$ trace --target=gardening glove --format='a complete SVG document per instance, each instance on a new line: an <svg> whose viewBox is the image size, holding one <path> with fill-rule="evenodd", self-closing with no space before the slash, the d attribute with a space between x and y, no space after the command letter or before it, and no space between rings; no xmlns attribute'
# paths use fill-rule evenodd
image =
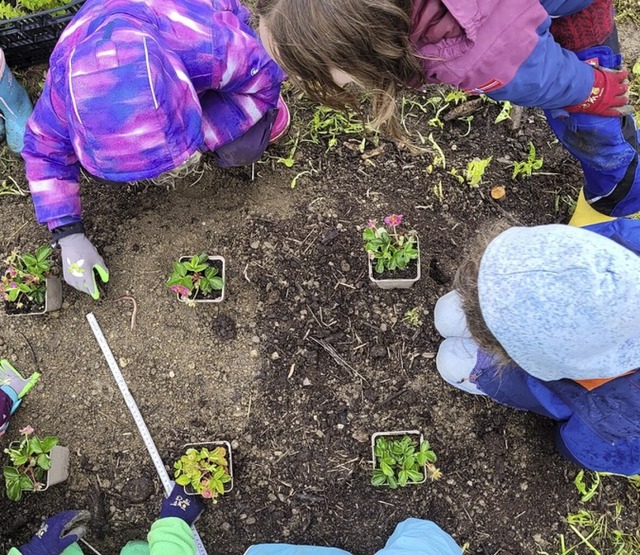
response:
<svg viewBox="0 0 640 555"><path fill-rule="evenodd" d="M169 496L163 499L160 514L160 518L176 517L181 519L191 526L200 516L205 507L198 497L188 495L182 486L175 484Z"/></svg>
<svg viewBox="0 0 640 555"><path fill-rule="evenodd" d="M10 364L8 360L2 359L0 362L0 387L3 388L8 387L12 389L18 399L22 399L36 383L40 376L40 374L36 372L28 379L23 378L21 374Z"/></svg>
<svg viewBox="0 0 640 555"><path fill-rule="evenodd" d="M96 281L94 270L105 284L109 279L109 273L102 258L88 238L82 233L75 233L58 239L58 243L61 248L61 253L64 279L70 285L80 291L91 295L95 300L99 299L100 293Z"/></svg>
<svg viewBox="0 0 640 555"><path fill-rule="evenodd" d="M0 435L2 435L8 425L8 417L14 413L21 404L21 400L36 383L40 376L36 371L29 379L24 379L20 374L6 359L0 360L0 389L5 395L5 403L0 415ZM3 414L6 419L2 418Z"/></svg>
<svg viewBox="0 0 640 555"><path fill-rule="evenodd" d="M627 80L628 72L625 70L614 70L603 68L598 66L593 66L595 78L593 87L589 95L586 100L579 104L564 108L568 112L575 112L588 113L596 115L618 117L624 115L628 115L633 113L633 109L628 103L628 89L629 85Z"/></svg>
<svg viewBox="0 0 640 555"><path fill-rule="evenodd" d="M47 519L29 543L22 545L19 549L22 555L59 555L68 547L79 540L86 532L86 526L90 519L90 512L83 510L81 511L67 511L59 513Z"/></svg>

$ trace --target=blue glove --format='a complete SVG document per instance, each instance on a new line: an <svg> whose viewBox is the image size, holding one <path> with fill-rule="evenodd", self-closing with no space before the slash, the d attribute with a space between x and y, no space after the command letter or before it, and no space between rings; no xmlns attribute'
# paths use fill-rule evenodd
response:
<svg viewBox="0 0 640 555"><path fill-rule="evenodd" d="M86 532L86 526L90 519L90 513L83 510L81 511L67 511L59 513L51 517L44 522L39 530L29 543L22 545L19 549L22 555L59 555L68 547L79 540Z"/></svg>
<svg viewBox="0 0 640 555"><path fill-rule="evenodd" d="M191 526L200 516L205 507L198 497L186 494L182 486L175 484L169 496L163 499L160 514L160 518L176 517L181 519Z"/></svg>

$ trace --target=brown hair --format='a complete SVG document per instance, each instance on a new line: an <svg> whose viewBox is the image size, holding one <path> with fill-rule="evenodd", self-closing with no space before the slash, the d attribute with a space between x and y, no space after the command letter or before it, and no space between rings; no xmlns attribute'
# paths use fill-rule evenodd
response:
<svg viewBox="0 0 640 555"><path fill-rule="evenodd" d="M454 287L460 296L463 311L466 317L468 329L474 339L482 349L497 357L500 369L514 363L501 345L489 329L482 315L478 290L478 279L482 257L490 242L501 233L507 229L508 225L502 221L489 226L486 231L482 232L475 243L469 250L457 271L454 281Z"/></svg>
<svg viewBox="0 0 640 555"><path fill-rule="evenodd" d="M343 70L371 95L374 127L385 125L389 133L398 139L405 138L396 113L396 100L402 89L419 87L424 81L423 71L410 42L412 0L257 0L256 11L271 35L274 56L295 84L314 100L337 109L358 108L357 97L336 84L331 75L331 69Z"/></svg>

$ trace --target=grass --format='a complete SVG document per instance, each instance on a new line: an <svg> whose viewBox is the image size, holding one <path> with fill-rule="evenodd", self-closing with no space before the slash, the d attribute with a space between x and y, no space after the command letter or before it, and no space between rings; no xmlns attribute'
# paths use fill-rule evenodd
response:
<svg viewBox="0 0 640 555"><path fill-rule="evenodd" d="M640 0L614 0L614 6L616 10L616 20L619 22L629 21L637 25L640 24Z"/></svg>
<svg viewBox="0 0 640 555"><path fill-rule="evenodd" d="M538 555L640 555L640 529L635 527L628 531L623 524L623 517L624 507L619 501L615 501L603 512L592 511L584 508L570 514L564 519L568 529L568 533L559 535L551 551L543 550L538 551ZM605 472L590 472L580 471L575 478L574 483L579 494L581 503L585 504L597 495L601 494L601 486L605 477L612 476L625 479ZM640 495L640 475L625 478L633 491Z"/></svg>

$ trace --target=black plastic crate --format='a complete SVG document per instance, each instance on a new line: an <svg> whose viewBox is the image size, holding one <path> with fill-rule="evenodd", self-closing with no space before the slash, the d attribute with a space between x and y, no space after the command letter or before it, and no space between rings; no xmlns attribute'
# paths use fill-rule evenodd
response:
<svg viewBox="0 0 640 555"><path fill-rule="evenodd" d="M12 68L23 68L38 63L47 62L60 35L68 23L75 15L86 0L75 0L61 7L39 12L16 18L5 20L0 20L0 47L4 52L7 65Z"/></svg>

